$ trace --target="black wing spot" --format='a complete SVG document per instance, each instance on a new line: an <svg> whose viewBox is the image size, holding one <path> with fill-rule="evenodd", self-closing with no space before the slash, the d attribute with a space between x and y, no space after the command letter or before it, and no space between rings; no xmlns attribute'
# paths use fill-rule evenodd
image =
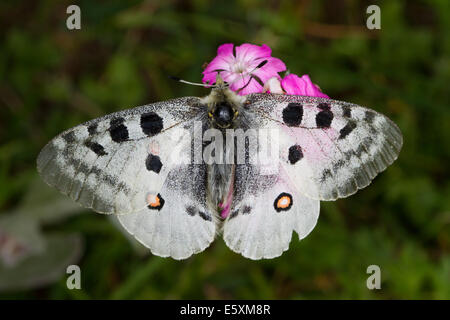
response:
<svg viewBox="0 0 450 320"><path fill-rule="evenodd" d="M302 149L299 145L294 145L289 148L289 152L288 159L291 164L295 164L296 163L303 158L303 154Z"/></svg>
<svg viewBox="0 0 450 320"><path fill-rule="evenodd" d="M324 111L320 111L316 116L316 124L318 128L329 128L333 119L333 113L329 110L322 110Z"/></svg>
<svg viewBox="0 0 450 320"><path fill-rule="evenodd" d="M288 126L299 126L302 120L303 114L303 108L302 104L298 103L289 103L287 107L283 109L282 114L283 122Z"/></svg>
<svg viewBox="0 0 450 320"><path fill-rule="evenodd" d="M97 133L97 129L98 125L97 123L92 123L94 124L89 125L87 129L90 136L91 136Z"/></svg>
<svg viewBox="0 0 450 320"><path fill-rule="evenodd" d="M110 126L112 127L116 127L122 125L125 121L125 119L121 117L116 118L112 119L110 121Z"/></svg>
<svg viewBox="0 0 450 320"><path fill-rule="evenodd" d="M85 146L86 146L99 156L103 156L108 154L109 153L105 152L104 147L96 142L87 141L85 142Z"/></svg>
<svg viewBox="0 0 450 320"><path fill-rule="evenodd" d="M368 110L365 112L365 116L364 120L369 123L372 124L376 114L375 113L375 112Z"/></svg>
<svg viewBox="0 0 450 320"><path fill-rule="evenodd" d="M347 118L351 118L351 108L348 106L344 105L343 107L342 105L343 115L343 116Z"/></svg>
<svg viewBox="0 0 450 320"><path fill-rule="evenodd" d="M274 204L274 209L278 212L284 211L288 211L292 206L293 202L292 197L289 193L283 192L275 199Z"/></svg>
<svg viewBox="0 0 450 320"><path fill-rule="evenodd" d="M186 206L186 211L189 216L195 216L195 215L197 211L195 207L193 206L188 206L187 208Z"/></svg>
<svg viewBox="0 0 450 320"><path fill-rule="evenodd" d="M149 154L146 159L146 162L145 162L147 170L150 171L154 171L155 173L159 173L162 167L162 163L159 156L153 155L154 154Z"/></svg>
<svg viewBox="0 0 450 320"><path fill-rule="evenodd" d="M163 128L163 119L155 113L153 112L148 112L150 113L143 114L141 117L140 125L141 125L142 130L146 135L150 136L160 133Z"/></svg>
<svg viewBox="0 0 450 320"><path fill-rule="evenodd" d="M251 212L251 207L247 205L246 205L243 207L242 214L250 214Z"/></svg>
<svg viewBox="0 0 450 320"><path fill-rule="evenodd" d="M111 138L114 142L120 143L121 142L127 141L129 137L128 129L127 128L124 124L124 118L115 118L117 119L112 119L110 122L110 126L109 130Z"/></svg>
<svg viewBox="0 0 450 320"><path fill-rule="evenodd" d="M350 121L340 130L340 134L338 139L343 139L351 133L356 127L356 123L352 121Z"/></svg>
<svg viewBox="0 0 450 320"><path fill-rule="evenodd" d="M330 104L326 103L319 103L317 107L322 110L324 111L326 110L330 110Z"/></svg>
<svg viewBox="0 0 450 320"><path fill-rule="evenodd" d="M70 131L72 132L69 132L63 135L62 138L68 143L74 143L76 140L74 131Z"/></svg>
<svg viewBox="0 0 450 320"><path fill-rule="evenodd" d="M210 215L205 213L201 211L198 212L200 217L206 221L211 221L212 219Z"/></svg>

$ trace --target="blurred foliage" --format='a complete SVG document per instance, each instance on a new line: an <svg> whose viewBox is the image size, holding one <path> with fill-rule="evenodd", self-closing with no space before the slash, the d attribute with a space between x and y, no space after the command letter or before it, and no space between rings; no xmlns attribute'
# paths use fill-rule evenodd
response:
<svg viewBox="0 0 450 320"><path fill-rule="evenodd" d="M450 9L448 0L382 1L262 1L252 0L225 1L190 0L128 1L77 1L81 8L82 30L69 31L66 27L66 9L73 1L1 1L0 6L0 211L10 210L24 202L24 192L36 177L35 160L40 149L56 134L91 118L122 109L161 100L188 95L205 96L209 90L171 82L166 75L174 75L192 81L201 81L201 66L215 56L217 46L225 42L267 44L273 49L273 55L282 59L291 71L298 74L307 74L331 97L368 106L387 115L398 124L404 135L404 146L399 159L368 187L350 198L322 204L321 216L315 230L301 243L294 237L289 250L274 260L250 261L230 251L219 237L205 252L181 262L152 256L143 257L135 252L127 239L106 217L92 213L72 216L50 230L66 234L79 233L84 236L85 252L80 262L82 273L82 290L67 290L65 277L40 289L21 290L0 294L0 298L130 298L134 299L221 298L253 299L358 298L407 298L450 299L450 186L449 181L450 145L450 93ZM380 265L382 274L382 289L371 291L366 288L366 267L372 264ZM375 3L381 7L381 31L365 29L366 7Z"/></svg>
<svg viewBox="0 0 450 320"><path fill-rule="evenodd" d="M47 187L37 176L24 195L18 208L8 212L1 212L0 217L0 292L31 289L42 287L57 281L66 274L66 268L70 265L78 263L82 252L82 239L80 234L47 230L43 232L44 227L62 222L66 218L85 210L77 204L68 200L61 194L55 193L52 189Z"/></svg>

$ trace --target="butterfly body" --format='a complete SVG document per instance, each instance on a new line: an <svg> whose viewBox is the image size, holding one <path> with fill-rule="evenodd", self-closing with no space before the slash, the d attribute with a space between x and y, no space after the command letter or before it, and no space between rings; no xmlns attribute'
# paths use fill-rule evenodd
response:
<svg viewBox="0 0 450 320"><path fill-rule="evenodd" d="M169 100L115 113L80 125L57 136L44 147L37 160L38 171L45 181L84 206L98 212L116 214L123 226L156 255L184 259L203 250L211 244L217 234L222 234L226 244L234 251L252 259L271 258L278 256L288 249L293 230L297 232L300 239L306 237L316 224L321 200L332 200L348 196L368 185L373 178L396 159L402 145L402 136L396 125L386 117L372 110L348 103L329 99L277 94L254 94L240 96L220 84L205 98L188 97Z"/></svg>
<svg viewBox="0 0 450 320"><path fill-rule="evenodd" d="M212 90L211 94L202 99L201 102L208 111L209 120L207 124L208 129L212 128L217 130L221 137L222 141L226 141L226 129L235 129L240 126L240 119L239 112L242 107L244 99L228 89L227 85L219 78L214 89ZM215 161L208 166L207 173L207 186L208 194L207 198L210 209L214 212L218 219L219 228L222 221L220 214L226 202L231 201L230 191L232 193L235 164L230 161L226 161L234 151L229 149L225 144L216 146L222 150L215 150L215 152L220 152L221 161Z"/></svg>

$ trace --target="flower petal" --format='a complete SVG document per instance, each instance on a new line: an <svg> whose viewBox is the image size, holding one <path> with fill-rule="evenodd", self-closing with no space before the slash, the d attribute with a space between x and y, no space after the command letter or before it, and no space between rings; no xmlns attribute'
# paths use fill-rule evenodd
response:
<svg viewBox="0 0 450 320"><path fill-rule="evenodd" d="M330 98L326 94L322 93L318 87L314 84L313 84L308 75L303 75L301 78L294 74L289 74L282 79L281 84L283 88L287 94L296 95L300 95L317 97Z"/></svg>
<svg viewBox="0 0 450 320"><path fill-rule="evenodd" d="M221 74L220 75L224 81L230 84L236 80L236 79L242 75L235 73L231 71L223 71L219 73Z"/></svg>
<svg viewBox="0 0 450 320"><path fill-rule="evenodd" d="M209 83L214 83L216 79L217 72L221 70L230 70L231 63L228 60L231 58L225 58L221 56L217 56L210 62L203 72L202 72L204 76L202 80L204 82L213 81Z"/></svg>
<svg viewBox="0 0 450 320"><path fill-rule="evenodd" d="M252 78L248 75L240 77L231 84L230 88L231 90L236 92L239 90L241 90L237 93L240 95L246 95L252 93L262 93L263 91L263 87L256 80Z"/></svg>
<svg viewBox="0 0 450 320"><path fill-rule="evenodd" d="M270 57L271 53L271 48L264 44L261 46L246 43L236 47L236 59L240 61L246 62L250 62L251 61L259 58Z"/></svg>
<svg viewBox="0 0 450 320"><path fill-rule="evenodd" d="M204 74L212 72L216 72L216 70L230 70L230 66L232 62L233 61L229 61L233 58L228 58L221 56L217 56L210 62L204 70L203 73Z"/></svg>
<svg viewBox="0 0 450 320"><path fill-rule="evenodd" d="M217 54L219 56L227 56L234 57L233 52L233 50L234 44L230 43L226 43L228 44L223 44L218 47Z"/></svg>
<svg viewBox="0 0 450 320"><path fill-rule="evenodd" d="M265 60L267 60L266 64L260 68L255 69L252 73L253 74L260 78L263 83L264 83L273 77L279 77L277 72L281 72L286 70L286 66L285 65L280 59L272 57L268 57L266 58L257 60L259 61L256 65L256 66L260 63Z"/></svg>
<svg viewBox="0 0 450 320"><path fill-rule="evenodd" d="M279 59L271 57L271 48L264 44L260 46L245 43L235 48L235 53L233 53L234 44L224 44L219 47L217 51L217 55L208 65L203 72L203 82L213 84L216 80L217 74L220 73L222 79L230 84L230 89L236 91L240 89L239 94L244 95L250 93L263 92L263 84L271 78L275 77L281 80L278 72L285 71L287 66ZM252 80L251 76L255 76Z"/></svg>
<svg viewBox="0 0 450 320"><path fill-rule="evenodd" d="M233 53L233 49L234 45L230 43L231 44L224 44L219 47L217 51L217 55L207 66L203 72L204 77L203 77L202 81L206 83L215 83L216 78L218 70L230 70L231 66L235 59Z"/></svg>
<svg viewBox="0 0 450 320"><path fill-rule="evenodd" d="M204 75L202 79L203 84L204 83L213 84L216 82L216 77L217 73L215 72L204 73Z"/></svg>

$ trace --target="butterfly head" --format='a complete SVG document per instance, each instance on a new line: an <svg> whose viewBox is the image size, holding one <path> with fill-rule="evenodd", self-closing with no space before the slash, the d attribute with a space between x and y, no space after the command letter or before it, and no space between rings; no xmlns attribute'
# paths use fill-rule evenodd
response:
<svg viewBox="0 0 450 320"><path fill-rule="evenodd" d="M215 104L213 108L214 108L212 112L209 112L209 116L212 121L219 127L222 128L227 128L231 127L238 114L237 110L233 108L233 106L226 101L222 101L216 104Z"/></svg>
<svg viewBox="0 0 450 320"><path fill-rule="evenodd" d="M209 95L203 98L203 102L208 106L208 115L211 122L214 126L221 128L231 128L238 117L240 107L245 100L244 96L239 96L228 88L228 84L223 81L220 76L218 76L214 87Z"/></svg>

